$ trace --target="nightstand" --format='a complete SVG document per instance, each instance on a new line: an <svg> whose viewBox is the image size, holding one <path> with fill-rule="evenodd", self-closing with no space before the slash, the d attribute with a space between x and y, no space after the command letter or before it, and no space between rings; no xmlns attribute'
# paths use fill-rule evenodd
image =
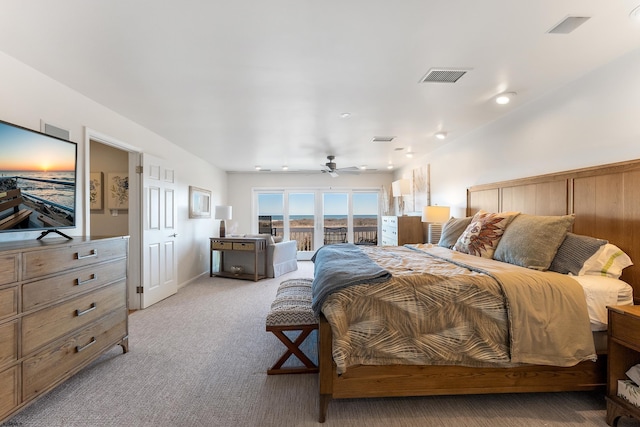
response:
<svg viewBox="0 0 640 427"><path fill-rule="evenodd" d="M640 363L640 306L614 306L608 308L608 364L606 401L607 399L607 411L606 420L609 425L616 426L619 418L624 415L640 419L640 408L617 396L618 380L627 379L625 372L632 366Z"/></svg>

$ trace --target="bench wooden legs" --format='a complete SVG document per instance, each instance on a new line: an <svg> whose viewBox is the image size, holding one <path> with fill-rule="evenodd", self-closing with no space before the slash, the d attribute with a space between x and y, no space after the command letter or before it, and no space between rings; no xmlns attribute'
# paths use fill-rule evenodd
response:
<svg viewBox="0 0 640 427"><path fill-rule="evenodd" d="M266 372L270 375L279 374L306 373L318 373L318 366L303 353L299 346L302 344L312 331L318 329L318 324L313 324L309 325L270 326L265 329L271 332L288 348L277 362ZM305 366L301 367L283 368L283 364L294 354ZM283 331L298 331L300 332L293 342Z"/></svg>

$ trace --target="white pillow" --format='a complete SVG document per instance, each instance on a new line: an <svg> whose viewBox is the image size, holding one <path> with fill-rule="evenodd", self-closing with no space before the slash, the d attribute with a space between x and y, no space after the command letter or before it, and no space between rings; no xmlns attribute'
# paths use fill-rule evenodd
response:
<svg viewBox="0 0 640 427"><path fill-rule="evenodd" d="M610 277L617 279L621 276L623 269L634 264L629 257L629 256L616 246L608 242L599 249L589 258L585 262L578 275L594 275Z"/></svg>

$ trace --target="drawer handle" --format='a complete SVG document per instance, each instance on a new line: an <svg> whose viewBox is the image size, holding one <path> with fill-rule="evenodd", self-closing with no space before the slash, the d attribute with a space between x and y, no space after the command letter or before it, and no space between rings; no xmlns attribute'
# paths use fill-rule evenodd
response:
<svg viewBox="0 0 640 427"><path fill-rule="evenodd" d="M96 309L97 307L96 303L92 303L90 307L87 309L83 311L82 311L78 309L75 312L77 317L81 316Z"/></svg>
<svg viewBox="0 0 640 427"><path fill-rule="evenodd" d="M98 253L96 249L92 249L90 254L86 255L81 255L78 253L76 253L76 258L79 260L93 257L97 257Z"/></svg>
<svg viewBox="0 0 640 427"><path fill-rule="evenodd" d="M83 281L79 278L76 279L76 285L79 286L92 282L98 279L96 274L91 274L92 277L88 279Z"/></svg>
<svg viewBox="0 0 640 427"><path fill-rule="evenodd" d="M86 349L97 342L96 338L94 337L92 337L90 341L86 344L82 346L76 346L76 352L78 353Z"/></svg>

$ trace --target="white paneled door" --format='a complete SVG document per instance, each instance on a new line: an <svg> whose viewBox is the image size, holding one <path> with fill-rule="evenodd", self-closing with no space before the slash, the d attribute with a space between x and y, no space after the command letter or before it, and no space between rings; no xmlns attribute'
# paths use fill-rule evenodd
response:
<svg viewBox="0 0 640 427"><path fill-rule="evenodd" d="M175 195L175 180L174 171L167 162L144 153L142 157L143 170L142 175L143 197L143 229L142 260L143 258L141 308L145 308L177 292L177 251L176 247L177 229Z"/></svg>

